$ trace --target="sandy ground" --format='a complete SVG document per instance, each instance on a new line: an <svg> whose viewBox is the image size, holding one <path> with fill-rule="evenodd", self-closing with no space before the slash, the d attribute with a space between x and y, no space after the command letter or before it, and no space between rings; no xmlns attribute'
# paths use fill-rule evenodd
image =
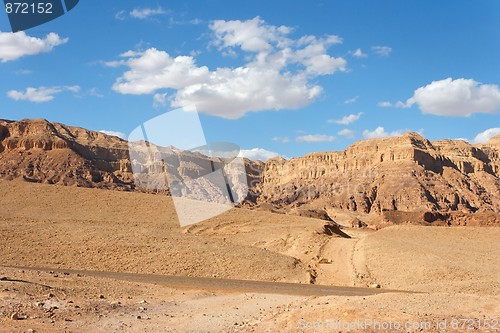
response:
<svg viewBox="0 0 500 333"><path fill-rule="evenodd" d="M352 239L324 233L324 221L298 217L236 209L205 222L185 228L178 227L171 201L162 196L0 181L0 332L360 332L439 332L500 331L500 301L499 228L459 228L408 226L389 227L378 231L343 229ZM64 271L64 269L84 270L301 283L305 287L310 283L328 285L364 287L379 284L381 291L392 289L419 293L387 293L357 296L353 295L307 296L296 294L270 293L266 290L247 290L172 285L143 280L133 281ZM9 268L5 266L51 267L62 270L47 271ZM376 327L398 322L403 328ZM363 320L372 320L372 326L358 325Z"/></svg>

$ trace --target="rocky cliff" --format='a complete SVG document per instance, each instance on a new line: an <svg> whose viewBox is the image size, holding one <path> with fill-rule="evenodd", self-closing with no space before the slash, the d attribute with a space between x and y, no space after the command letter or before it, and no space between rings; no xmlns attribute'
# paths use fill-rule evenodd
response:
<svg viewBox="0 0 500 333"><path fill-rule="evenodd" d="M416 133L408 133L400 137L365 140L354 144L342 152L313 153L300 158L288 160L277 158L267 162L259 186L259 203L270 203L277 208L291 209L304 205L322 209L337 208L366 213L379 213L383 211L453 211L474 212L479 210L500 212L500 197L499 166L500 136L483 145L471 145L464 141L448 140L431 142Z"/></svg>
<svg viewBox="0 0 500 333"><path fill-rule="evenodd" d="M459 212L463 213L486 212L498 215L500 211L500 135L485 144L474 145L458 140L444 140L431 142L416 133L408 133L400 137L359 141L341 152L312 153L303 157L287 160L280 158L271 159L265 163L245 160L245 170L251 193L245 202L246 206L294 214L306 214L329 218L324 212L333 209L377 215L387 211L418 212ZM80 128L37 119L33 120L10 121L0 120L0 179L22 178L27 181L122 190L144 190L133 181L132 165L138 162L136 157L130 160L129 143L116 137ZM214 165L218 169L223 160L215 158L209 158L197 152L181 151L171 147L162 148L162 154L169 155L167 168L174 181L192 179L213 172ZM150 188L169 190L165 184L161 165L152 164L146 167L157 169L157 178L148 178L149 182L158 182ZM208 195L218 195L218 189L207 183ZM227 172L229 180L238 175ZM235 190L241 195L243 188Z"/></svg>
<svg viewBox="0 0 500 333"><path fill-rule="evenodd" d="M148 151L141 151L145 146L138 143L138 149L134 151L132 162L128 142L119 138L98 132L51 122L43 119L28 119L19 121L0 120L0 178L9 180L19 178L33 182L124 190L155 191L169 192L165 179L164 166L158 163L161 159L149 162ZM210 173L215 169L219 169L224 162L219 158L209 158L197 152L183 151L170 147L159 147L150 145L168 161L167 166L171 181L191 180ZM244 163L247 174L247 183L252 184L258 182L263 164L244 159ZM145 183L139 184L134 177L132 167L141 164L150 171ZM205 189L208 193L199 193L203 197L220 195L218 185L205 181ZM226 177L236 183L235 176L229 168ZM246 193L246 189L236 188L237 196Z"/></svg>
<svg viewBox="0 0 500 333"><path fill-rule="evenodd" d="M0 177L6 179L23 178L28 181L56 184L129 190L133 188L128 157L127 142L118 138L76 127L72 127L57 123L51 123L43 119L33 119L35 120L10 121L0 120Z"/></svg>

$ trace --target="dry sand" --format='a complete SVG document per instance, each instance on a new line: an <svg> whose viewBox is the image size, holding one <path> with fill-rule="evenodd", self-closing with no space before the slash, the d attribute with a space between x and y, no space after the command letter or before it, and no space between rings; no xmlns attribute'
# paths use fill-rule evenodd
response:
<svg viewBox="0 0 500 333"><path fill-rule="evenodd" d="M346 323L367 318L384 322L447 322L447 332L465 332L469 330L452 330L451 323L454 318L476 319L475 328L486 320L500 320L499 270L500 228L462 228L397 226L376 231L343 229L352 239L324 233L325 221L299 217L235 209L203 223L186 228L178 227L172 204L167 197L143 194L0 181L0 277L7 278L0 281L0 332L26 332L30 329L39 332L312 332L312 324L324 323L316 332L348 332L325 324L337 320ZM5 266L51 267L55 269L73 269L290 282L363 287L376 283L383 289L417 291L421 293L386 293L369 296L306 296L249 291L183 287L140 281L132 281L81 274L10 268ZM434 326L422 329L394 330L394 332L439 332ZM349 331L386 332L369 327Z"/></svg>

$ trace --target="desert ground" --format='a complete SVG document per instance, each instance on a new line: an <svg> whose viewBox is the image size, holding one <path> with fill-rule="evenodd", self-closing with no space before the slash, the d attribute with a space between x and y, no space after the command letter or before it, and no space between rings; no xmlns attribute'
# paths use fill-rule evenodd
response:
<svg viewBox="0 0 500 333"><path fill-rule="evenodd" d="M493 227L438 227L399 225L376 230L344 228L337 233L327 221L309 218L236 208L202 223L183 228L179 227L171 200L168 196L29 183L20 181L0 181L0 332L388 332L496 332L500 328L500 288L500 229ZM372 319L372 326L358 327L345 325Z"/></svg>

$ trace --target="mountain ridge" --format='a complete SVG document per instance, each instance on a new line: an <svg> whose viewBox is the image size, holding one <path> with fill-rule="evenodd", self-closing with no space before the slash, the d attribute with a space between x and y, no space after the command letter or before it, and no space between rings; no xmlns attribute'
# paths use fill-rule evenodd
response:
<svg viewBox="0 0 500 333"><path fill-rule="evenodd" d="M343 151L314 152L287 160L279 157L263 162L244 159L250 192L243 206L260 209L270 209L284 213L328 216L327 212L338 209L357 213L383 215L386 211L460 213L488 212L498 214L500 210L500 134L483 144L473 144L460 140L444 140L430 141L417 133L410 132L398 137L362 140L352 144ZM127 141L102 133L40 119L26 119L18 121L0 120L0 178L11 180L20 178L26 181L130 191L139 190L134 182ZM179 181L189 175L201 175L209 173L208 162L221 162L195 152L181 151L169 147L176 155L175 165L172 172Z"/></svg>

